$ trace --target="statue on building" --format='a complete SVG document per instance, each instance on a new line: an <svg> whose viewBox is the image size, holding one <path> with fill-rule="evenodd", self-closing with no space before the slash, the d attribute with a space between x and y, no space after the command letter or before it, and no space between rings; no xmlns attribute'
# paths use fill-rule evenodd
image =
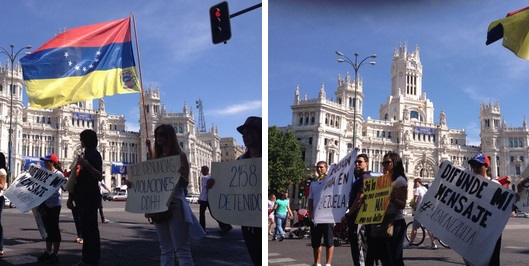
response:
<svg viewBox="0 0 529 266"><path fill-rule="evenodd" d="M446 124L446 116L444 112L445 111L441 111L440 116L440 124L443 126L447 125Z"/></svg>
<svg viewBox="0 0 529 266"><path fill-rule="evenodd" d="M62 122L62 126L64 129L68 129L69 125L69 116L65 115L67 116L64 116Z"/></svg>
<svg viewBox="0 0 529 266"><path fill-rule="evenodd" d="M404 135L404 142L405 144L409 144L410 142L410 134L408 130L407 129Z"/></svg>
<svg viewBox="0 0 529 266"><path fill-rule="evenodd" d="M410 113L408 108L406 106L403 111L403 120L406 121L410 119Z"/></svg>
<svg viewBox="0 0 529 266"><path fill-rule="evenodd" d="M105 110L105 103L104 98L100 98L99 101L99 111L104 112Z"/></svg>

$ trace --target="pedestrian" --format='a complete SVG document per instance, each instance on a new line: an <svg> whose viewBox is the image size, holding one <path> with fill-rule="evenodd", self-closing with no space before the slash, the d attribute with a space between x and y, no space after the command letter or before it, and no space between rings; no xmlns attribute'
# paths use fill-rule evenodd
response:
<svg viewBox="0 0 529 266"><path fill-rule="evenodd" d="M57 187L51 196L38 206L38 210L42 220L47 236L45 240L46 244L46 250L42 255L38 257L38 262L49 264L59 263L58 253L61 241L62 241L59 225L59 218L62 204L61 203L61 191L60 187ZM64 178L61 165L57 156L53 153L40 158L44 163L46 169L63 178Z"/></svg>
<svg viewBox="0 0 529 266"><path fill-rule="evenodd" d="M190 243L191 237L198 239L204 237L205 233L193 213L185 197L184 188L188 186L189 180L190 166L186 155L178 144L178 140L173 126L168 124L162 124L157 126L154 132L155 139L154 146L154 153L152 152L149 139L146 143L148 144L149 157L155 159L172 156L179 155L181 163L178 173L180 174L179 180L173 189L173 196L171 199L169 207L170 218L165 221L154 222L159 241L161 253L160 258L160 266L175 266L175 254L178 259L178 265L183 266L193 265Z"/></svg>
<svg viewBox="0 0 529 266"><path fill-rule="evenodd" d="M67 208L71 210L74 221L75 228L76 230L76 236L77 236L74 240L74 242L81 244L83 244L83 239L81 230L80 218L78 209L73 202L73 200L72 201L68 200L67 203ZM76 171L75 176L77 176L79 171L79 165L75 165L77 166L71 171ZM64 174L67 179L70 178L71 172L64 171ZM69 199L71 198L73 199L73 193L69 193L68 195Z"/></svg>
<svg viewBox="0 0 529 266"><path fill-rule="evenodd" d="M331 266L332 258L334 249L333 230L334 224L326 223L321 223L319 224L313 223L310 230L311 240L311 246L313 250L313 260L314 262L313 266L321 266L322 236L323 238L323 244L326 248L326 266ZM308 202L308 213L311 220L314 221L314 216L318 206L321 194L326 183L328 164L324 161L319 161L316 165L317 178L311 182L309 191Z"/></svg>
<svg viewBox="0 0 529 266"><path fill-rule="evenodd" d="M282 222L288 218L293 219L293 214L290 208L289 200L286 197L287 193L282 191L279 195L279 199L276 200L272 211L275 215L275 224L280 225L284 223ZM276 241L279 234L279 241L283 241L285 236L285 232L283 226L277 226L276 226L274 234L272 240Z"/></svg>
<svg viewBox="0 0 529 266"><path fill-rule="evenodd" d="M390 202L386 210L386 215L394 215L393 222L393 235L387 239L389 248L388 252L391 265L400 266L404 266L403 257L403 243L406 231L406 222L404 219L404 211L407 201L407 191L408 185L402 160L398 154L394 152L391 152L384 155L382 164L384 173L389 173L392 181L392 192L390 196Z"/></svg>
<svg viewBox="0 0 529 266"><path fill-rule="evenodd" d="M262 117L251 116L246 119L245 123L237 128L237 131L242 134L243 141L247 151L237 159L262 158ZM247 249L254 265L262 265L262 227L257 227L241 226L241 228Z"/></svg>
<svg viewBox="0 0 529 266"><path fill-rule="evenodd" d="M99 214L101 219L101 223L108 223L111 221L107 219L106 219L103 212L103 196L101 196L101 199L99 207ZM99 181L99 186L101 195L103 194L103 190L106 190L108 194L109 193L111 192L107 187L103 181L101 181L100 183Z"/></svg>
<svg viewBox="0 0 529 266"><path fill-rule="evenodd" d="M73 198L69 196L67 204L71 206L74 204L78 211L83 239L82 254L82 260L77 265L99 265L101 252L100 235L98 225L98 210L101 200L101 196L98 183L102 180L102 159L101 155L97 149L98 141L96 132L90 129L86 129L80 133L80 138L81 146L85 151L77 157L77 163L80 168L74 188Z"/></svg>
<svg viewBox="0 0 529 266"><path fill-rule="evenodd" d="M274 234L272 233L272 229L274 228L274 226L275 217L273 209L275 204L276 198L275 194L271 193L268 198L268 234L270 235Z"/></svg>
<svg viewBox="0 0 529 266"><path fill-rule="evenodd" d="M472 158L468 162L473 173L477 174L500 185L502 184L497 180L493 179L490 175L490 159L483 153L479 153ZM500 235L497 240L495 246L494 250L488 265L491 266L500 266L500 255L502 235ZM470 265L466 260L465 261L465 265Z"/></svg>
<svg viewBox="0 0 529 266"><path fill-rule="evenodd" d="M367 154L360 154L356 157L355 164L354 175L356 179L351 185L348 204L347 208L347 212L342 219L342 223L347 223L348 231L348 238L350 245L352 258L354 266L364 265L365 255L365 249L362 243L362 237L360 227L355 221L359 211L360 207L364 200L364 188L363 184L364 176L371 174L367 169L369 160Z"/></svg>
<svg viewBox="0 0 529 266"><path fill-rule="evenodd" d="M3 228L1 224L1 217L5 202L4 192L6 188L6 180L7 176L6 167L6 159L4 154L0 152L0 257L4 255L3 234Z"/></svg>
<svg viewBox="0 0 529 266"><path fill-rule="evenodd" d="M427 187L423 186L421 178L414 178L414 188L413 211L415 212L417 207L421 204L423 198L427 191ZM414 217L413 223L412 225L412 229L409 242L404 244L403 247L406 248L413 247L413 243L416 236L417 230L422 224ZM431 241L430 249L438 249L437 245L435 242L435 238L433 234L428 230L427 231Z"/></svg>
<svg viewBox="0 0 529 266"><path fill-rule="evenodd" d="M206 223L205 212L207 208L211 214L211 212L208 200L208 191L212 186L211 177L209 173L209 166L201 166L201 172L203 176L201 183L199 201L198 199L199 205L199 218L200 224L205 232L206 228ZM220 228L220 233L226 233L233 229L231 225L223 223L217 220L217 222Z"/></svg>

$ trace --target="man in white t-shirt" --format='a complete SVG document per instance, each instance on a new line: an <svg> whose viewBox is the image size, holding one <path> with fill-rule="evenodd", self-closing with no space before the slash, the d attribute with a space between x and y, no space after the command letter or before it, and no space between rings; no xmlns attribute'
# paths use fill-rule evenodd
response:
<svg viewBox="0 0 529 266"><path fill-rule="evenodd" d="M415 211L418 206L422 202L423 198L427 191L427 188L423 186L421 178L415 178L414 181L414 201L413 210ZM419 221L417 221L414 217L413 223L412 230L409 243L405 243L404 246L405 248L410 247L412 247L413 244L412 244L416 236L417 230L421 225ZM433 249L437 249L437 246L435 242L435 237L427 230L429 236L431 240L431 244L430 248Z"/></svg>
<svg viewBox="0 0 529 266"><path fill-rule="evenodd" d="M198 202L200 207L199 208L199 221L204 231L206 230L206 220L205 213L206 209L210 209L208 201L208 191L213 185L212 180L209 174L209 166L201 166L201 172L203 176L201 183L200 190L200 194ZM233 228L231 225L223 223L215 219L218 223L221 230L218 232L222 234L226 233Z"/></svg>
<svg viewBox="0 0 529 266"><path fill-rule="evenodd" d="M331 264L334 248L333 234L334 224L326 224L313 224L310 231L311 235L311 244L313 251L314 262L313 266L321 266L321 261L322 239L323 237L323 244L326 248L326 266L331 266ZM326 183L328 164L324 161L319 161L316 166L317 178L310 183L308 201L308 214L312 221L314 218L314 214L317 209L322 191Z"/></svg>

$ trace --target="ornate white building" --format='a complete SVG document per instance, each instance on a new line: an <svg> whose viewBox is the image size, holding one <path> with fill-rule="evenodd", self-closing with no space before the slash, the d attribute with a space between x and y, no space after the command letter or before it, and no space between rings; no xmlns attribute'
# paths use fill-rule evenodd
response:
<svg viewBox="0 0 529 266"><path fill-rule="evenodd" d="M126 118L122 115L115 115L106 113L104 100L100 98L98 107L94 108L93 101L81 102L53 109L34 109L23 104L23 88L22 71L20 67L16 65L13 77L14 83L12 127L13 131L12 140L13 144L12 173L11 181L23 171L32 162L38 162L40 157L53 152L57 155L65 168L69 167L72 162L81 149L79 135L84 129L94 129L98 134L98 148L103 158L103 168L105 176L105 183L118 188L126 178L125 168L120 166L145 160L147 156L145 143L146 137L145 121L141 101L137 105L140 113L140 132L132 131L127 131L125 126ZM179 144L188 156L191 168L190 176L189 193L199 193L200 168L204 165L211 166L211 162L221 161L221 153L220 140L217 129L214 125L208 132L198 133L195 128L195 120L193 116L193 110L188 108L185 102L182 112L167 111L160 98L159 88L153 89L149 87L145 92L145 101L147 120L148 136L152 141L154 130L158 124L164 123L173 125L177 133ZM11 96L8 89L11 83L11 72L9 63L0 68L0 152L4 153L7 159L9 152L9 137ZM225 145L234 145L233 149L241 148L234 141Z"/></svg>
<svg viewBox="0 0 529 266"><path fill-rule="evenodd" d="M499 103L481 104L480 114L481 126L481 147L467 145L465 129L452 129L448 127L446 114L441 111L436 122L434 115L434 104L427 97L422 85L423 70L418 47L409 53L405 44L395 49L391 69L391 88L386 102L380 105L378 119L364 116L363 109L364 100L363 81L359 80L355 99L355 82L347 73L344 78L338 76L337 87L332 98L327 96L326 88L322 84L317 98L300 97L300 88L296 86L292 108L292 124L285 129L293 131L302 144L302 155L308 168L312 170L317 161L326 161L330 163L336 163L353 149L353 120L356 119L356 146L370 157L369 170L378 172L382 170L381 162L385 153L392 151L397 152L402 157L409 183L409 199L412 199L413 178L420 177L427 183L431 182L442 161L448 160L468 168L467 160L482 150L490 158L492 166L492 176L519 175L526 165L525 160L529 155L529 131L525 119L521 128L507 128L503 122L500 126L501 117ZM355 118L354 111L355 104L357 108Z"/></svg>

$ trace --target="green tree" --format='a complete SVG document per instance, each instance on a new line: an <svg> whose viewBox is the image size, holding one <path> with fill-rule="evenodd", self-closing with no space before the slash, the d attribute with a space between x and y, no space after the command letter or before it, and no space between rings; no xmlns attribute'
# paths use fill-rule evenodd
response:
<svg viewBox="0 0 529 266"><path fill-rule="evenodd" d="M276 193L282 191L286 191L293 184L299 184L304 178L306 174L306 167L301 155L301 146L299 142L295 137L293 131L281 131L275 126L269 127L268 136L268 189L270 193Z"/></svg>

